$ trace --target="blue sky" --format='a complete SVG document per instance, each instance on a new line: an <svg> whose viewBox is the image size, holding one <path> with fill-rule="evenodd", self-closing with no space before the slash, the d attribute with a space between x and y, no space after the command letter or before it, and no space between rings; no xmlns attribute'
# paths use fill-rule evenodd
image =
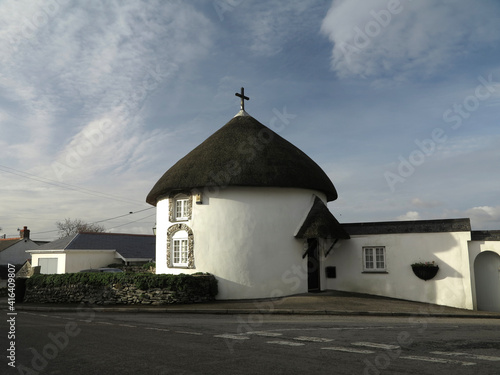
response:
<svg viewBox="0 0 500 375"><path fill-rule="evenodd" d="M193 1L94 1L74 3L65 0L19 1L0 3L0 177L0 234L15 235L18 227L29 226L35 239L52 239L57 236L55 222L69 217L100 223L112 232L151 233L155 210L145 203L146 194L169 167L232 118L239 111L239 101L234 95L243 85L250 100L246 105L247 112L267 126L274 124L279 134L304 151L327 172L339 192L339 199L328 206L341 222L470 217L474 229L500 229L500 128L497 123L500 106L500 5L499 1L431 0L243 1L239 0Z"/></svg>

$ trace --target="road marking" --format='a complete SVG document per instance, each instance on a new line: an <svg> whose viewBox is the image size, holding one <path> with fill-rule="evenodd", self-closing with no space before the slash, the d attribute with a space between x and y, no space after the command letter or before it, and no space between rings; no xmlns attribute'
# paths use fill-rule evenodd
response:
<svg viewBox="0 0 500 375"><path fill-rule="evenodd" d="M175 331L175 333L185 334L194 335L203 335L202 333L189 331Z"/></svg>
<svg viewBox="0 0 500 375"><path fill-rule="evenodd" d="M404 359L417 360L422 361L438 363L447 364L458 364L464 366L476 365L476 363L472 362L468 362L455 360L451 360L432 357L414 356L402 356L399 358Z"/></svg>
<svg viewBox="0 0 500 375"><path fill-rule="evenodd" d="M48 317L48 315L44 314L37 314L40 316L44 317Z"/></svg>
<svg viewBox="0 0 500 375"><path fill-rule="evenodd" d="M400 348L400 346L394 345L390 345L377 343L365 342L353 342L355 343L351 343L351 345L368 347L382 349L391 350Z"/></svg>
<svg viewBox="0 0 500 375"><path fill-rule="evenodd" d="M312 342L330 342L335 340L331 339L317 337L299 336L300 337L295 337L294 340Z"/></svg>
<svg viewBox="0 0 500 375"><path fill-rule="evenodd" d="M248 335L253 335L267 337L275 337L282 336L282 333L271 332L261 331L252 331L244 333Z"/></svg>
<svg viewBox="0 0 500 375"><path fill-rule="evenodd" d="M168 332L170 330L166 329L159 328L153 327L145 327L145 329L151 330L164 331Z"/></svg>
<svg viewBox="0 0 500 375"><path fill-rule="evenodd" d="M221 338L229 339L240 340L245 340L250 338L246 336L245 336L229 334L222 334L220 335L214 335L214 337Z"/></svg>
<svg viewBox="0 0 500 375"><path fill-rule="evenodd" d="M61 319L68 320L73 320L73 318L65 317L61 317Z"/></svg>
<svg viewBox="0 0 500 375"><path fill-rule="evenodd" d="M431 352L431 354L443 355L450 356L464 357L472 359L484 360L489 361L500 361L500 357L490 356L471 354L467 353L449 352L445 352L433 351L435 352Z"/></svg>
<svg viewBox="0 0 500 375"><path fill-rule="evenodd" d="M127 327L134 328L137 326L133 325L123 324L118 324L118 326Z"/></svg>
<svg viewBox="0 0 500 375"><path fill-rule="evenodd" d="M324 347L320 349L329 350L331 350L345 352L361 354L372 354L376 352L369 350L356 349L345 347Z"/></svg>
<svg viewBox="0 0 500 375"><path fill-rule="evenodd" d="M291 341L280 340L276 341L267 341L268 344L273 344L289 346L303 346L306 344L302 343L293 342Z"/></svg>
<svg viewBox="0 0 500 375"><path fill-rule="evenodd" d="M99 324L110 325L114 325L113 323L107 322L99 321L95 323Z"/></svg>

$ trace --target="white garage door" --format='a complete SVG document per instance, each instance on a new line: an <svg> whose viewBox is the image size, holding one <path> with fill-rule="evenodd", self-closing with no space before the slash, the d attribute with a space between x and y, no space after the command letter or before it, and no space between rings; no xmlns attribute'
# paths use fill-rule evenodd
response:
<svg viewBox="0 0 500 375"><path fill-rule="evenodd" d="M58 259L56 258L39 258L38 263L38 264L41 268L40 269L40 273L43 274L55 274L57 273L57 269Z"/></svg>

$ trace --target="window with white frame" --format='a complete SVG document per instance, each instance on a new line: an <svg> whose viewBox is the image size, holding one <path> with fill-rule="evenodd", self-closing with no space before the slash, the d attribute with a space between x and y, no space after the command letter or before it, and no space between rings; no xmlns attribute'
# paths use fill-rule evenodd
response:
<svg viewBox="0 0 500 375"><path fill-rule="evenodd" d="M176 198L174 202L175 206L175 218L177 221L182 220L188 220L189 215L188 210L188 198L184 196L183 196Z"/></svg>
<svg viewBox="0 0 500 375"><path fill-rule="evenodd" d="M386 260L385 247L363 247L363 270L366 272L385 272L387 268L386 267Z"/></svg>
<svg viewBox="0 0 500 375"><path fill-rule="evenodd" d="M188 233L185 231L177 231L172 238L172 244L171 249L172 253L171 257L172 261L172 265L175 267L188 267Z"/></svg>

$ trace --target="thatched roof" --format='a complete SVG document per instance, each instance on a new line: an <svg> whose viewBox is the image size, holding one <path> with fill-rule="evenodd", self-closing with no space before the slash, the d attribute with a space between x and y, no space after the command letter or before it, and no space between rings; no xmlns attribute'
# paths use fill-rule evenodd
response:
<svg viewBox="0 0 500 375"><path fill-rule="evenodd" d="M190 190L195 188L202 190L207 186L212 192L215 187L222 189L227 186L284 187L302 188L316 190L326 194L328 201L336 200L337 196L335 188L328 176L310 157L286 140L250 116L245 113L236 116L197 147L181 159L164 174L153 187L146 199L149 204L156 205L158 198L177 190Z"/></svg>
<svg viewBox="0 0 500 375"><path fill-rule="evenodd" d="M301 227L298 231L295 237L303 239L308 238L319 238L342 239L349 239L350 237L348 233L343 229L341 225L319 197L316 196L313 204L308 214Z"/></svg>

